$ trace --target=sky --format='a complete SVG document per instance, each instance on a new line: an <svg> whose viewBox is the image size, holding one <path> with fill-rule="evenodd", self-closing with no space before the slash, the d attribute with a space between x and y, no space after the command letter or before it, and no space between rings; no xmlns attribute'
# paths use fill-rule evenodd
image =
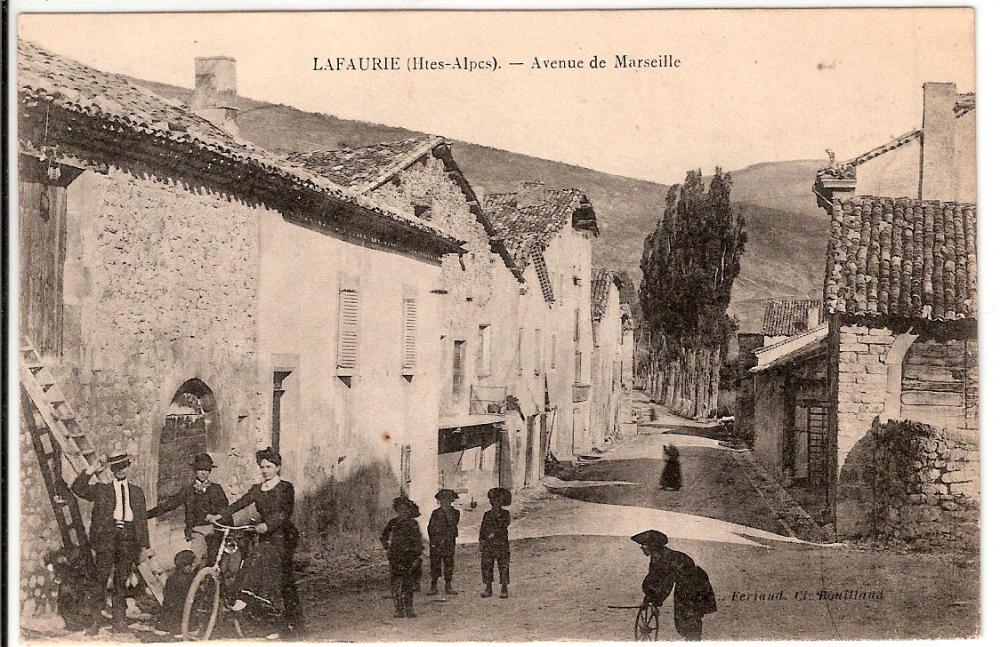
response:
<svg viewBox="0 0 1000 647"><path fill-rule="evenodd" d="M960 91L975 91L973 16L971 9L699 10L552 12L355 12L20 15L17 33L52 51L103 70L189 87L194 85L194 56L225 55L236 57L239 94L312 111L402 127L667 184L681 180L687 168L737 169L753 163L791 159L823 159L828 148L844 160L920 126L922 82L954 81ZM496 57L503 69L496 71L370 72L314 71L314 57L394 56L439 59ZM589 60L594 54L609 61L606 69L540 70L529 67L534 57ZM673 69L613 69L616 53L650 58L667 53L682 62Z"/></svg>

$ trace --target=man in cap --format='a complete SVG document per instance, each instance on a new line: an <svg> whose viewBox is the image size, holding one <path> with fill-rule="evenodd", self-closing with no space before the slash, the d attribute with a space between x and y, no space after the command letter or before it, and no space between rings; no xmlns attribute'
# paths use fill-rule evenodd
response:
<svg viewBox="0 0 1000 647"><path fill-rule="evenodd" d="M89 536L89 542L96 552L95 561L97 576L97 599L102 600L108 579L112 578L112 630L117 631L125 630L127 581L136 561L152 557L146 520L146 507L143 491L139 486L129 483L127 479L130 460L124 453L108 457L107 465L113 476L112 483L90 482L106 467L103 458L90 469L80 474L70 487L76 496L93 503Z"/></svg>
<svg viewBox="0 0 1000 647"><path fill-rule="evenodd" d="M431 587L428 595L434 595L438 593L437 582L443 571L446 594L454 595L458 593L452 588L452 581L454 569L454 560L460 515L460 511L452 506L453 502L458 498L454 490L445 488L440 490L435 496L439 503L439 507L432 511L427 529L430 545L430 567Z"/></svg>
<svg viewBox="0 0 1000 647"><path fill-rule="evenodd" d="M229 506L229 501L223 489L220 485L209 480L212 469L216 467L209 453L199 453L192 458L191 464L194 474L193 481L183 487L177 492L146 512L146 519L159 517L183 505L185 525L184 533L198 564L203 563L207 555L213 554L218 546L219 537L207 516L220 514ZM232 515L221 518L220 523L232 525Z"/></svg>
<svg viewBox="0 0 1000 647"><path fill-rule="evenodd" d="M644 554L650 557L649 570L641 585L644 594L643 605L661 606L673 589L674 595L674 620L675 628L684 640L702 640L702 617L716 610L715 596L705 571L698 567L690 556L667 547L668 537L662 532L652 529L634 535L630 538L641 546Z"/></svg>

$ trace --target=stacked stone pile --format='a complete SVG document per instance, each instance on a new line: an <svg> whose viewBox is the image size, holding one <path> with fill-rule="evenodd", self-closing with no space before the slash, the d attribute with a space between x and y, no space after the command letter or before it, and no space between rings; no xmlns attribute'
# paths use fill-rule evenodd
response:
<svg viewBox="0 0 1000 647"><path fill-rule="evenodd" d="M935 427L915 422L890 420L877 428L875 448L875 480L874 523L876 535L883 540L911 544L918 549L939 546L970 548L978 546L979 490L979 451L976 443Z"/></svg>

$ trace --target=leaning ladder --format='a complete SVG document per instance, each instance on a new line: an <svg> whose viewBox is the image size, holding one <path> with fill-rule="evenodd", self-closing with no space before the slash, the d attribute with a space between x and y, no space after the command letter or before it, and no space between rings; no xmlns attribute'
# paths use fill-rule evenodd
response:
<svg viewBox="0 0 1000 647"><path fill-rule="evenodd" d="M49 498L53 508L64 546L84 548L92 568L93 563L89 545L78 503L62 478L62 459L63 455L76 474L93 469L97 463L97 453L87 433L83 430L52 372L26 337L20 338L20 381L22 389L22 414L29 432ZM139 563L137 568L149 591L158 602L162 603L162 587L160 581L153 573L147 560ZM98 476L104 483L109 481L108 475L104 472Z"/></svg>

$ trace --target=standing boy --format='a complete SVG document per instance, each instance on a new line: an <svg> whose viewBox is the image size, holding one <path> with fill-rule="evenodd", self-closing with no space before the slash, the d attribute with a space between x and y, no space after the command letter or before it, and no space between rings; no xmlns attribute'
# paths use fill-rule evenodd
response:
<svg viewBox="0 0 1000 647"><path fill-rule="evenodd" d="M112 577L112 631L126 631L126 583L137 560L151 557L144 495L141 488L128 482L127 478L130 461L124 453L108 458L108 467L114 476L111 483L91 483L92 478L104 469L104 460L98 461L95 467L80 474L71 485L72 492L82 499L93 502L89 535L89 542L96 554L97 591L96 599L103 600L108 577Z"/></svg>
<svg viewBox="0 0 1000 647"><path fill-rule="evenodd" d="M439 507L432 512L427 530L430 543L430 555L431 587L428 595L434 595L438 593L437 582L443 571L446 594L453 595L457 594L452 585L452 581L454 569L454 560L460 515L460 511L452 506L458 495L452 489L442 489L434 496L439 502Z"/></svg>
<svg viewBox="0 0 1000 647"><path fill-rule="evenodd" d="M189 543L197 563L203 563L207 555L213 554L218 546L219 537L207 516L222 513L229 504L228 498L220 485L209 480L212 469L216 467L209 453L199 453L193 457L191 464L194 474L193 482L186 485L174 495L147 511L146 519L159 517L183 505L185 518L185 538ZM232 525L231 515L220 520L222 524Z"/></svg>
<svg viewBox="0 0 1000 647"><path fill-rule="evenodd" d="M511 492L505 488L496 487L489 490L487 496L492 508L484 514L480 528L479 539L480 544L482 577L485 587L480 597L487 598L492 597L493 592L492 588L494 565L494 561L498 568L501 587L500 598L508 598L510 552L508 530L511 519L510 512L503 507L511 504Z"/></svg>
<svg viewBox="0 0 1000 647"><path fill-rule="evenodd" d="M395 617L416 618L413 607L413 594L416 589L423 545L419 527L415 519L419 514L419 508L407 497L402 495L393 500L393 506L396 516L388 522L381 536L381 543L388 553L395 608Z"/></svg>

